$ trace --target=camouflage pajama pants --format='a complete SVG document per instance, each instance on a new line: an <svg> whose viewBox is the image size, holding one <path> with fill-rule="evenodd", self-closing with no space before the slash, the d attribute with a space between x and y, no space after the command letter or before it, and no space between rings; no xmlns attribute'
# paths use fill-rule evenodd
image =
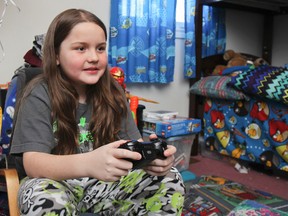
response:
<svg viewBox="0 0 288 216"><path fill-rule="evenodd" d="M18 196L18 201L20 208L21 215L37 216L78 215L84 212L91 212L100 215L140 215L181 215L184 199L185 188L180 173L173 167L170 173L162 177L152 176L141 170L133 170L126 176L115 182L105 182L90 178L72 179L60 181L56 181L45 178L35 178L31 179L27 177L22 180Z"/></svg>

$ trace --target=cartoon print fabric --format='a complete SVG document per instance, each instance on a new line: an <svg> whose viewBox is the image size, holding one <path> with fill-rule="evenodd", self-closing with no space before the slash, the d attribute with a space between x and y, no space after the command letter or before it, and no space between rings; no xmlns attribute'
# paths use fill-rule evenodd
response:
<svg viewBox="0 0 288 216"><path fill-rule="evenodd" d="M206 99L204 109L204 137L206 147L232 157L263 164L269 168L275 168L286 171L288 172L288 107L280 103L269 101L260 100L254 98L249 101L210 99Z"/></svg>
<svg viewBox="0 0 288 216"><path fill-rule="evenodd" d="M121 67L125 73L125 83L169 83L174 80L175 50L175 15L176 1L172 0L144 1L127 1L111 0L111 7L109 49L109 64L113 67Z"/></svg>

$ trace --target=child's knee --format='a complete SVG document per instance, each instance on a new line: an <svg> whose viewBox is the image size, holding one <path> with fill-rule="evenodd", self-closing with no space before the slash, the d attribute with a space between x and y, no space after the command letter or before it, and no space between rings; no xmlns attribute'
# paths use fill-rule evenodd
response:
<svg viewBox="0 0 288 216"><path fill-rule="evenodd" d="M70 190L61 182L43 178L39 178L35 179L27 179L22 182L20 187L19 196L19 204L21 213L25 215L40 215L40 211L42 216L46 212L57 212L66 215L71 215L71 212L75 212L76 205L75 198Z"/></svg>

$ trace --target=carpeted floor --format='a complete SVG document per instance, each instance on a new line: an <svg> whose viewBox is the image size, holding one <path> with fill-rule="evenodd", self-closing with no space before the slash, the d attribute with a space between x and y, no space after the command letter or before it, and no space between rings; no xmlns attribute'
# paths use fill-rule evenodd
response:
<svg viewBox="0 0 288 216"><path fill-rule="evenodd" d="M288 216L288 201L279 197L266 192L248 187L237 182L226 179L222 177L208 175L197 177L193 180L185 183L188 189L185 198L183 214L184 216L196 215L216 216L239 215L261 215Z"/></svg>
<svg viewBox="0 0 288 216"><path fill-rule="evenodd" d="M288 173L282 172L273 172L270 170L265 170L261 167L240 162L230 157L224 156L216 152L212 152L202 151L199 155L191 157L188 173L191 172L195 180L185 181L187 192L183 213L182 215L191 215L191 213L198 212L192 215L228 215L229 211L233 215L243 215L243 209L249 210L250 207L242 207L241 204L245 206L247 203L241 203L249 201L264 204L269 206L265 210L261 207L261 211L266 211L266 215L288 215ZM242 173L235 168L235 164L245 165L247 169L247 173ZM236 214L232 211L237 207L240 208L240 214ZM272 213L281 209L281 214ZM224 179L226 185L221 185ZM240 198L236 196L244 196L244 198Z"/></svg>
<svg viewBox="0 0 288 216"><path fill-rule="evenodd" d="M248 174L241 173L235 169L235 165L236 161L232 158L223 156L217 153L207 153L199 155L195 156L192 156L190 162L189 170L197 176L206 175L213 175L223 177L235 181L252 188L264 191L288 200L288 173L283 175L283 173L279 174L270 172L266 170L262 170L254 167L248 166Z"/></svg>

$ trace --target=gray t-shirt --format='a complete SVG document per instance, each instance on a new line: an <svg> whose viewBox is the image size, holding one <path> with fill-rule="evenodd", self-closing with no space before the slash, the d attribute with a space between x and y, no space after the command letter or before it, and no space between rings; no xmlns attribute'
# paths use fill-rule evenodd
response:
<svg viewBox="0 0 288 216"><path fill-rule="evenodd" d="M51 105L48 92L47 85L43 83L37 84L25 101L20 105L22 106L18 113L17 120L14 126L14 131L10 153L13 155L20 155L16 161L16 166L19 172L23 172L22 153L32 151L50 153L57 144L57 141L54 137L54 133L56 129L51 120ZM87 104L80 104L77 110L77 120L79 128L79 147L78 151L79 153L93 150L92 143L92 138L88 129L89 122L92 114L92 107ZM121 126L121 130L118 135L119 139L130 140L136 140L141 138L140 132L134 122L132 115L127 114L127 118L123 116ZM128 113L131 113L128 103L127 104ZM101 114L95 114L100 116Z"/></svg>

